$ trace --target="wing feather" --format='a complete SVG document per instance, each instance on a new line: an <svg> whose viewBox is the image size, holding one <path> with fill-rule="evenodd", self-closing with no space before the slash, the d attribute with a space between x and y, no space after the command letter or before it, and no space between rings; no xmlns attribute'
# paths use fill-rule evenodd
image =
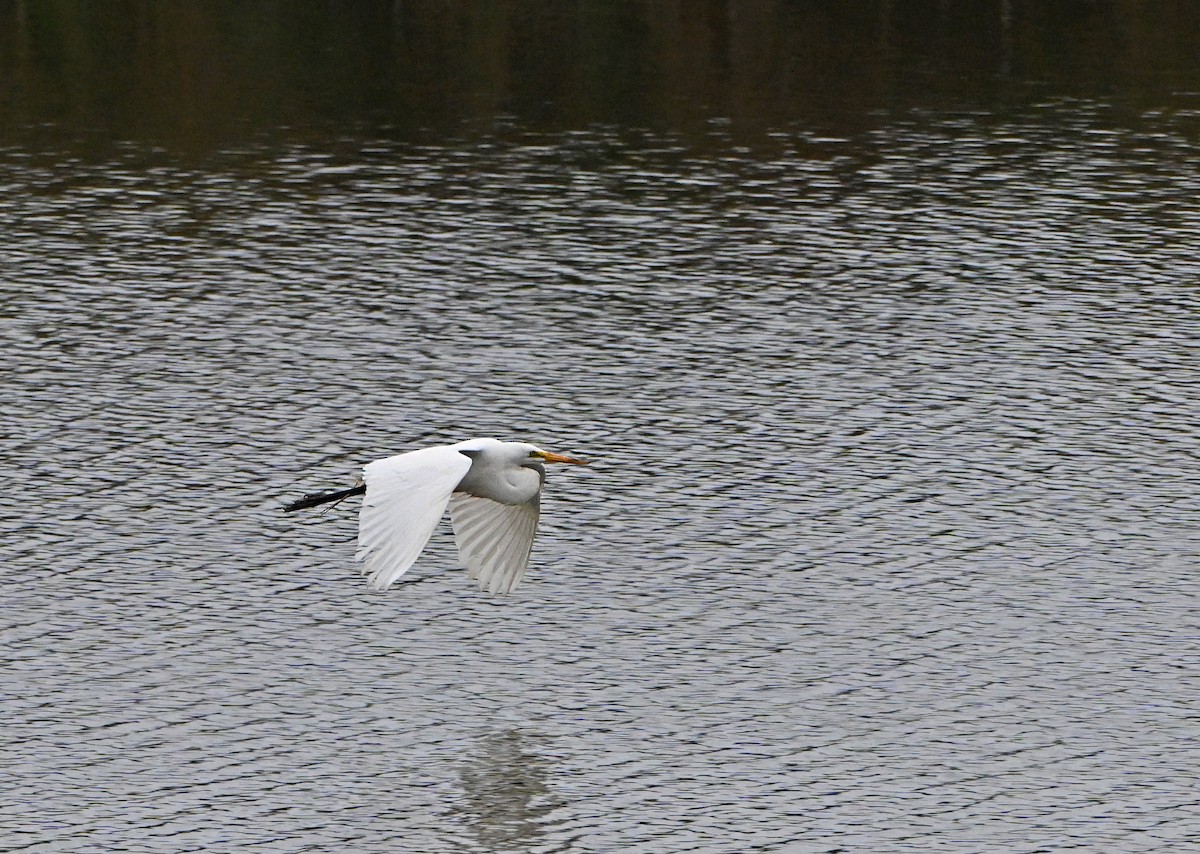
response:
<svg viewBox="0 0 1200 854"><path fill-rule="evenodd" d="M470 458L449 447L436 447L406 453L373 462L364 467L364 479L367 487L359 517L359 532L356 559L363 562L370 588L383 591L412 566L430 538L445 511L451 495L471 466Z"/></svg>
<svg viewBox="0 0 1200 854"><path fill-rule="evenodd" d="M452 522L458 547L460 563L468 569L469 576L492 594L511 592L522 578L527 566L539 517L539 496L535 495L530 501L515 505L508 505L458 492L449 501Z"/></svg>

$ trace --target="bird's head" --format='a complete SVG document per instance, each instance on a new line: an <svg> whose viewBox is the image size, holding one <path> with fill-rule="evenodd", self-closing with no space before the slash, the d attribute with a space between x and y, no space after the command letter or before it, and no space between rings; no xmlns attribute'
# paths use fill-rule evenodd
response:
<svg viewBox="0 0 1200 854"><path fill-rule="evenodd" d="M519 442L504 442L491 438L481 438L464 441L453 446L461 453L475 460L479 460L485 465L513 465L539 468L545 463L558 463L578 465L588 465L586 461L564 455L547 451L529 443Z"/></svg>

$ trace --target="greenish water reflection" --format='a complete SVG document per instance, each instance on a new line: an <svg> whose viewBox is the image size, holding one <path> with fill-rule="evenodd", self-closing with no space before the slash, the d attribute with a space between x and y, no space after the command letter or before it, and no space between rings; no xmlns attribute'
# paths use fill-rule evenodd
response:
<svg viewBox="0 0 1200 854"><path fill-rule="evenodd" d="M424 138L516 127L551 133L603 124L674 133L698 142L709 135L713 118L744 141L796 123L840 134L871 126L884 113L910 109L999 110L1052 97L1081 97L1143 110L1185 102L1200 80L1200 5L1186 2L1002 2L974 4L867 2L562 2L558 3L304 2L21 2L0 2L1 143L20 146L45 133L69 140L141 140L183 150L227 146L269 134Z"/></svg>

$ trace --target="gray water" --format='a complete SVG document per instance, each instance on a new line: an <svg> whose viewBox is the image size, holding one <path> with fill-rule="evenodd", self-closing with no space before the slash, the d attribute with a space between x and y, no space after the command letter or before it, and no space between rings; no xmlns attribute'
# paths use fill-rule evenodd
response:
<svg viewBox="0 0 1200 854"><path fill-rule="evenodd" d="M382 139L230 148L197 162L134 143L98 159L0 151L5 493L0 498L4 654L0 848L33 852L338 851L483 852L1182 851L1200 837L1198 677L1200 227L1199 114L1180 111L1115 120L1101 104L1066 99L1003 118L971 114L895 117L853 136L783 128L753 152L713 129L704 151L667 136L605 128L419 144ZM527 440L595 461L591 469L552 470L529 576L510 597L481 595L457 566L446 525L402 584L372 594L352 563L357 505L286 516L281 505L306 492L350 483L361 464L387 454L478 435Z"/></svg>

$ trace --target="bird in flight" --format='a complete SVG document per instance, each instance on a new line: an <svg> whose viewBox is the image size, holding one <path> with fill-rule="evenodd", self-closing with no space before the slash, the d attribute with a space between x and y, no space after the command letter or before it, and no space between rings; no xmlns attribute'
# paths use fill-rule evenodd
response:
<svg viewBox="0 0 1200 854"><path fill-rule="evenodd" d="M399 454L366 464L360 484L346 489L309 494L283 508L291 512L365 493L359 517L357 560L363 562L370 587L383 592L415 563L448 506L461 563L484 590L494 594L511 592L525 574L539 517L540 494L545 480L545 463L588 465L584 461L543 450L531 444L481 438Z"/></svg>

